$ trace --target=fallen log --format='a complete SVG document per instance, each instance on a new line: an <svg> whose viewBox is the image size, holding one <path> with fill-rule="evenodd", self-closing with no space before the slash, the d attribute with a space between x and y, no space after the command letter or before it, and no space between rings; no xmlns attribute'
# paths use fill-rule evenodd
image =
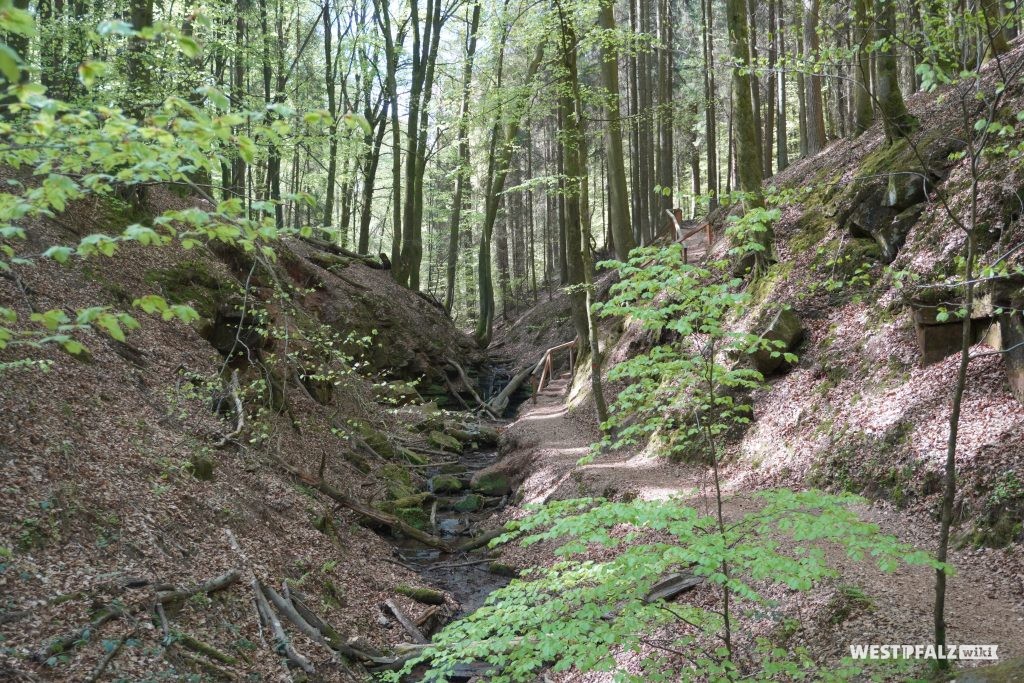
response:
<svg viewBox="0 0 1024 683"><path fill-rule="evenodd" d="M413 621L408 618L402 611L392 600L388 599L384 603L399 623L413 639L417 643L425 643L429 642Z"/></svg>
<svg viewBox="0 0 1024 683"><path fill-rule="evenodd" d="M670 574L661 579L653 585L644 598L644 603L650 603L659 600L670 600L685 591L692 589L703 582L704 578L688 572Z"/></svg>
<svg viewBox="0 0 1024 683"><path fill-rule="evenodd" d="M324 481L307 476L297 469L288 465L278 458L277 463L290 474L299 478L302 482L315 488L343 507L350 509L363 517L398 531L407 536L424 544L446 552L451 552L451 546L443 539L419 530L398 518L363 504L351 498L328 484Z"/></svg>
<svg viewBox="0 0 1024 683"><path fill-rule="evenodd" d="M385 262L386 255L381 254L382 260L378 261L369 256L356 253L327 241L319 239L315 237L303 237L302 240L308 244L323 251L357 260L369 267L373 269L384 270L390 269L391 266L390 261Z"/></svg>
<svg viewBox="0 0 1024 683"><path fill-rule="evenodd" d="M296 650L287 635L280 621L268 602L264 589L259 580L254 578L252 583L257 609L262 621L270 628L275 644L275 650L286 657L290 662L308 674L312 674L315 670L310 660Z"/></svg>
<svg viewBox="0 0 1024 683"><path fill-rule="evenodd" d="M116 608L108 606L100 609L90 622L82 627L75 629L53 639L34 653L33 659L38 662L44 662L51 656L62 653L73 648L77 644L86 640L88 634L92 633L108 622L121 617L124 613Z"/></svg>
<svg viewBox="0 0 1024 683"><path fill-rule="evenodd" d="M485 411L494 419L498 419L497 415L481 398L474 388L463 368L455 360L445 357L445 361L457 371L461 380L481 409Z"/></svg>
<svg viewBox="0 0 1024 683"><path fill-rule="evenodd" d="M525 380L533 374L535 368L528 366L515 375L505 388L487 404L488 410L492 415L502 415L508 406L511 397L519 388Z"/></svg>
<svg viewBox="0 0 1024 683"><path fill-rule="evenodd" d="M491 541L505 533L505 529L500 528L485 532L480 535L470 539L455 547L455 552L466 552L477 549L486 545Z"/></svg>
<svg viewBox="0 0 1024 683"><path fill-rule="evenodd" d="M189 588L174 590L159 591L156 595L156 603L163 604L183 600L200 593L208 594L225 589L240 579L242 573L237 569L233 569L208 581Z"/></svg>

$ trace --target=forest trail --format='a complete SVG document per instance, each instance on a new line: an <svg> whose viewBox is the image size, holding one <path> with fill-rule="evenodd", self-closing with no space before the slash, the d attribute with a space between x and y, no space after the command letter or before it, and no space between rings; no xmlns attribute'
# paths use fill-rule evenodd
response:
<svg viewBox="0 0 1024 683"><path fill-rule="evenodd" d="M503 462L522 468L521 506L577 497L600 496L615 500L637 498L657 500L679 495L703 512L711 514L710 475L706 469L634 452L607 453L588 466L576 464L599 436L590 403L570 408L570 379L564 374L538 393L536 404L525 403L505 436L516 446ZM804 646L827 662L849 656L850 644L930 644L934 572L926 567L903 567L886 574L872 564L850 561L836 548L825 548L831 563L840 574L809 594L775 589L769 595L778 602L773 617L756 624L767 633L784 618L799 619L803 627L792 636L789 646ZM947 606L949 643L968 645L998 644L1000 661L1024 656L1024 572L1000 549L968 547L950 552L957 573L950 579ZM882 531L920 549L932 551L937 542L938 522L881 501L858 507L862 519L878 524ZM744 472L726 472L725 516L735 518L758 508L751 491L736 483ZM543 543L528 548L506 547L502 559L518 567L551 562L553 546ZM843 604L860 591L867 597ZM522 515L522 508L508 510L513 517ZM837 609L846 611L836 620Z"/></svg>

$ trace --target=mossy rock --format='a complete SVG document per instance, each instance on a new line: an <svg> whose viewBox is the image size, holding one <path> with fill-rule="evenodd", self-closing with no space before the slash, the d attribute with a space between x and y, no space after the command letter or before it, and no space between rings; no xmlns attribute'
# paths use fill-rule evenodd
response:
<svg viewBox="0 0 1024 683"><path fill-rule="evenodd" d="M467 513L475 512L483 506L484 499L478 494L471 493L466 495L454 502L453 509L458 512Z"/></svg>
<svg viewBox="0 0 1024 683"><path fill-rule="evenodd" d="M158 286L168 301L174 304L186 304L192 306L201 317L210 320L214 318L218 308L230 295L233 289L228 281L213 274L204 262L197 260L189 260L177 264L169 268L148 271L143 278L149 284Z"/></svg>
<svg viewBox="0 0 1024 683"><path fill-rule="evenodd" d="M804 328L800 319L791 308L784 307L779 309L766 325L760 335L762 339L781 343L780 348L769 350L760 350L750 356L756 369L763 375L767 375L785 366L786 361L781 354L794 350L804 336Z"/></svg>
<svg viewBox="0 0 1024 683"><path fill-rule="evenodd" d="M411 473L406 469L399 465L387 465L380 470L380 474L386 481L387 493L390 500L398 500L416 494L417 490L413 483Z"/></svg>
<svg viewBox="0 0 1024 683"><path fill-rule="evenodd" d="M472 479L470 484L473 491L485 496L503 496L511 493L511 484L507 475L499 472L492 472L482 471L475 474Z"/></svg>
<svg viewBox="0 0 1024 683"><path fill-rule="evenodd" d="M421 492L415 494L383 503L379 506L381 510L388 511L403 508L410 508L421 507L434 501L435 497L431 492Z"/></svg>
<svg viewBox="0 0 1024 683"><path fill-rule="evenodd" d="M462 445L459 440L445 433L436 430L430 432L428 436L428 440L430 444L440 449L454 453L462 453Z"/></svg>
<svg viewBox="0 0 1024 683"><path fill-rule="evenodd" d="M201 481L212 481L214 477L214 473L216 466L216 461L209 455L205 453L198 453L193 455L189 462L189 469L193 477Z"/></svg>
<svg viewBox="0 0 1024 683"><path fill-rule="evenodd" d="M456 493L462 490L462 484L457 477L450 475L440 474L433 477L430 482L431 491L436 494L451 493Z"/></svg>
<svg viewBox="0 0 1024 683"><path fill-rule="evenodd" d="M406 405L412 403L421 401L422 398L416 388L411 382L401 381L394 381L373 386L374 397L378 402L393 405Z"/></svg>
<svg viewBox="0 0 1024 683"><path fill-rule="evenodd" d="M500 438L500 434L497 429L486 425L479 425L469 430L471 440L479 446L490 447L497 446Z"/></svg>
<svg viewBox="0 0 1024 683"><path fill-rule="evenodd" d="M489 572L496 575L512 578L518 577L520 573L519 570L507 564L496 561L491 563L488 568Z"/></svg>
<svg viewBox="0 0 1024 683"><path fill-rule="evenodd" d="M461 463L455 462L453 463L447 463L441 466L440 472L444 474L463 475L467 473L467 467Z"/></svg>
<svg viewBox="0 0 1024 683"><path fill-rule="evenodd" d="M395 460L403 458L403 454L399 450L384 433L376 429L363 420L350 420L350 424L355 433L366 442L366 444L378 454L386 459Z"/></svg>
<svg viewBox="0 0 1024 683"><path fill-rule="evenodd" d="M443 605L445 602L445 597L443 593L435 590L423 587L416 587L403 584L395 587L395 592L405 596L417 602L429 605Z"/></svg>
<svg viewBox="0 0 1024 683"><path fill-rule="evenodd" d="M426 457L416 453L410 449L400 446L396 446L396 449L402 459L411 464L416 465L425 465L429 463L429 461Z"/></svg>
<svg viewBox="0 0 1024 683"><path fill-rule="evenodd" d="M390 510L391 514L413 527L424 531L430 525L429 513L425 511L422 507L404 507Z"/></svg>

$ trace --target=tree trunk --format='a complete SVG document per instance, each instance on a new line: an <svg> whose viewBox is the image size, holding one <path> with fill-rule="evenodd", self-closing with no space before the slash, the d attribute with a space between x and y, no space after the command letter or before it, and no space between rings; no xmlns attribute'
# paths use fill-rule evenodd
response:
<svg viewBox="0 0 1024 683"><path fill-rule="evenodd" d="M745 195L744 206L759 206L762 177L762 165L755 130L757 123L754 118L749 77L742 67L749 54L746 4L745 0L727 0L726 7L729 34L734 65L732 73L733 87L733 118L738 187ZM763 273L767 267L773 239L770 230L758 238L765 250L755 253L754 270L755 274Z"/></svg>
<svg viewBox="0 0 1024 683"><path fill-rule="evenodd" d="M709 199L709 211L715 210L719 203L718 163L717 154L717 133L716 92L714 73L713 18L713 7L712 0L702 0L703 30L702 35L704 68L705 129L706 137L705 146L707 158L707 184Z"/></svg>
<svg viewBox="0 0 1024 683"><path fill-rule="evenodd" d="M322 223L325 228L329 228L333 222L336 177L337 173L337 134L338 128L336 94L336 76L335 71L332 67L332 53L333 21L331 15L332 0L325 0L322 10L322 20L324 36L325 70L325 87L330 118L330 125L328 133L328 148L327 171L324 206Z"/></svg>
<svg viewBox="0 0 1024 683"><path fill-rule="evenodd" d="M817 74L819 53L819 42L817 30L819 19L819 0L804 0L804 13L803 36L805 62L810 72L805 77L806 92L805 97L807 140L807 155L812 156L816 154L825 146L826 138L822 92L821 76Z"/></svg>
<svg viewBox="0 0 1024 683"><path fill-rule="evenodd" d="M784 69L780 69L777 78L777 93L778 103L777 108L778 114L776 120L776 169L780 172L788 166L788 135L787 92L786 74ZM782 0L777 1L777 22L775 30L778 43L778 55L785 56L785 39L786 27L784 19L784 4Z"/></svg>
<svg viewBox="0 0 1024 683"><path fill-rule="evenodd" d="M605 108L607 120L605 134L610 202L609 220L616 257L621 261L627 261L629 252L636 246L630 221L627 184L622 139L622 130L620 114L617 52L602 41L601 56L601 71L607 99ZM615 32L612 0L601 0L599 12L599 24L604 31Z"/></svg>
<svg viewBox="0 0 1024 683"><path fill-rule="evenodd" d="M499 195L503 192L506 178L509 170L514 145L522 119L529 102L526 97L521 97L512 104L500 145L496 145L492 165L493 169L487 189L478 260L479 314L475 334L476 342L482 349L489 345L493 331L494 297L491 269L491 239L499 204ZM532 86L544 55L544 45L542 41L537 47L534 55L528 66L524 85L528 88ZM493 134L496 138L502 132L497 123Z"/></svg>
<svg viewBox="0 0 1024 683"><path fill-rule="evenodd" d="M886 132L887 138L891 140L906 137L913 131L916 121L907 111L898 82L898 65L894 47L895 27L895 0L875 0L877 40L885 41L876 54L876 82L875 95Z"/></svg>
<svg viewBox="0 0 1024 683"><path fill-rule="evenodd" d="M458 128L458 166L449 234L445 307L450 314L454 303L459 244L459 236L464 198L467 187L471 184L470 151L468 135L469 111L473 66L481 13L481 4L478 2L473 5L472 16L466 43L466 53L463 71L463 85L461 107Z"/></svg>
<svg viewBox="0 0 1024 683"><path fill-rule="evenodd" d="M868 52L871 34L869 12L870 0L854 0L854 56L853 60L854 118L854 135L859 136L869 128L873 121L873 106L870 89L870 62Z"/></svg>

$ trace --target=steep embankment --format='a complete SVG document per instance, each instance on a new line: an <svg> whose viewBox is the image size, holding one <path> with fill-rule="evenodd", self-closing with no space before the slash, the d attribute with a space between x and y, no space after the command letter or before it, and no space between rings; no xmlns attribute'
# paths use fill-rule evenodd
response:
<svg viewBox="0 0 1024 683"><path fill-rule="evenodd" d="M475 376L486 361L433 303L396 286L387 272L333 250L291 240L277 245L277 265L262 263L224 244L192 249L124 247L114 258L20 266L0 283L0 299L26 319L34 311L102 306L131 311L133 299L154 292L197 309L201 320L189 325L135 312L142 325L122 342L90 332L80 335L89 352L75 358L51 347L21 353L48 363L46 371L29 367L9 369L0 382L0 679L86 680L102 666L108 677L132 680L254 674L273 681L285 675L282 658L272 648L272 623L258 623L252 581L287 594L332 627L332 644L352 639L367 653L410 638L382 603L389 598L412 619L436 610L441 618L459 608L451 598L433 609L394 592L399 585L424 585L420 577L393 557L393 545L365 525L368 519L316 489L319 476L349 499L393 513L424 527L427 513L391 503L427 487L425 463L462 447L457 440L486 441L495 435L470 418L399 406L419 395L458 407L450 392L467 390L448 358ZM37 252L96 231L118 232L135 213L114 201L74 204L59 220L37 219L28 226L31 245ZM295 647L328 680L363 679L365 675L283 621ZM150 189L150 209L186 208L192 204L167 190ZM223 577L226 588L207 591L200 583ZM12 346L0 360L18 359ZM166 591L194 589L180 598Z"/></svg>
<svg viewBox="0 0 1024 683"><path fill-rule="evenodd" d="M794 365L766 363L767 386L753 395L753 423L726 443L727 509L742 512L750 491L768 487L821 488L862 492L873 502L860 513L915 546L930 550L937 544L937 507L961 328L959 321L942 322L939 307L957 310L964 234L955 224L970 217L971 173L961 153L983 110L970 92L950 90L934 95L918 94L907 103L922 124L910 140L889 145L879 124L855 141L842 140L773 178L765 187L782 216L774 226L778 261L764 278L748 288L755 304L737 326L766 333L781 307L790 306L784 337L800 360ZM979 282L979 302L971 313L976 334L957 451L960 493L956 506L957 527L948 616L951 642L998 642L1002 658L1024 656L1024 558L1021 516L1024 512L1024 349L1015 346L1024 340L1024 278L1015 276ZM524 503L595 495L620 500L696 495L709 485L701 467L664 462L653 450L608 455L585 467L575 463L597 436L584 368L562 394L526 407L507 433L503 468L514 473ZM807 597L782 592L775 614L749 627L793 646L807 644L822 663L836 662L853 642L928 642L931 636L932 571L906 568L887 576L839 559L842 576ZM981 161L978 211L981 263L1003 262L1013 270L1022 266L1024 174L1015 155L995 154ZM637 326L606 322L603 328L609 366L650 347L653 341ZM534 327L510 329L508 347L526 349L528 359L537 356L536 344L558 343L531 311L522 318ZM1021 83L1014 79L998 117L1013 130L1000 141L1011 151L1024 137L1016 112L1024 108ZM519 567L551 562L550 546L506 550L506 561ZM711 216L716 238L711 255L726 258L725 210ZM546 317L567 318L565 298L542 304ZM1013 73L1022 66L1022 47L1017 47L1002 66ZM985 86L991 93L1000 77L993 63L986 69ZM801 629L790 633L782 626L786 616L800 619Z"/></svg>

